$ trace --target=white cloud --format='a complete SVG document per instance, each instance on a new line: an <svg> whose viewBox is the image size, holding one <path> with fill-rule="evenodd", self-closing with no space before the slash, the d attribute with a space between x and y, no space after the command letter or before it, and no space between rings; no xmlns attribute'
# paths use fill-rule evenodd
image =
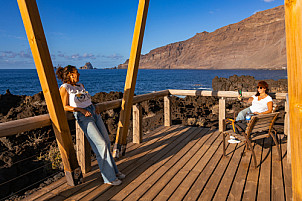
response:
<svg viewBox="0 0 302 201"><path fill-rule="evenodd" d="M12 51L0 51L0 59L4 59L8 60L6 59L21 58L32 58L32 55L30 50L29 49L25 51L16 52Z"/></svg>
<svg viewBox="0 0 302 201"><path fill-rule="evenodd" d="M58 50L58 55L56 56L61 57L62 57L69 60L76 60L91 59L96 59L96 56L92 54L88 53L83 53L85 54L81 55L78 53L77 53L70 55L65 54L59 51Z"/></svg>
<svg viewBox="0 0 302 201"><path fill-rule="evenodd" d="M64 58L68 60L72 60L77 61L91 59L96 60L94 59L101 58L113 60L118 60L123 59L123 56L119 54L105 55L95 55L90 53L86 53L82 54L77 53L69 55L61 52L62 51L58 51L58 52L57 56L63 58Z"/></svg>
<svg viewBox="0 0 302 201"><path fill-rule="evenodd" d="M264 2L268 2L267 3L275 1L276 0L264 0Z"/></svg>

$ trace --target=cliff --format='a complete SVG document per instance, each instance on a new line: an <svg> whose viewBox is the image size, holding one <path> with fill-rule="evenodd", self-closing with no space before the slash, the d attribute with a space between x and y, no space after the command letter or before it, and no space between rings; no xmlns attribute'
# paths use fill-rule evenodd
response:
<svg viewBox="0 0 302 201"><path fill-rule="evenodd" d="M166 45L152 50L147 55L141 55L140 64L139 68L158 69L281 69L286 67L286 49L285 30L284 7L280 6L275 8L259 12L237 23L228 25L210 33L206 32L198 33L193 37L187 40ZM128 59L124 64L120 64L117 68L127 68L128 64Z"/></svg>

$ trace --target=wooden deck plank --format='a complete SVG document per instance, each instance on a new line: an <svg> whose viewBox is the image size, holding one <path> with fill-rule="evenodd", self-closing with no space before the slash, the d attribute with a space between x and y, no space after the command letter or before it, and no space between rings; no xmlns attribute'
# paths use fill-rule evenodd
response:
<svg viewBox="0 0 302 201"><path fill-rule="evenodd" d="M164 130L164 135L161 134L163 133L159 133L157 136L157 138L153 138L149 141L145 142L144 145L140 146L141 149L143 149L143 147L148 147L149 145L149 152L152 152L152 145L155 145L159 143L163 143L166 140L175 135L179 134L182 129L181 128L177 126L174 126L167 130ZM109 185L105 185L102 187L99 186L103 184L97 185L95 183L100 181L96 181L96 182L90 184L84 188L81 192L74 195L68 198L69 200L73 200L76 199L76 200L80 199L88 194L97 188L103 189L105 190L110 187L107 186ZM137 160L137 155L136 155L133 153L134 154L134 155L129 157L128 158L128 159L123 161L124 163L128 161L128 163L126 164L130 165L131 163L130 164L131 161L134 162ZM117 164L119 169L119 170L127 174L127 172L124 172L124 171L126 167L122 168L124 167L121 168L121 163L119 160ZM127 177L129 176L128 174Z"/></svg>
<svg viewBox="0 0 302 201"><path fill-rule="evenodd" d="M219 148L222 142L221 140L217 140L216 142L219 142L216 146L214 145L211 146L210 150L213 150L214 153L213 154L210 158L203 158L209 162L204 166L203 167L198 164L195 166L198 167L194 170L199 172L201 172L200 173L195 181L189 190L184 198L184 200L197 200L201 192L206 184L208 180L211 176L214 168L216 167L220 160L221 160L222 156L221 154L217 154Z"/></svg>
<svg viewBox="0 0 302 201"><path fill-rule="evenodd" d="M120 191L123 187L129 183L137 177L148 168L159 160L169 152L176 145L192 132L195 130L192 128L187 128L172 134L174 133L170 134L174 137L169 136L165 136L166 139L160 144L156 144L154 149L149 151L151 153L147 153L139 159L137 160L129 166L125 168L124 173L128 176L123 180L123 184L119 186L115 186L112 191L116 193ZM104 185L95 189L87 195L81 199L85 200L88 200L95 199L100 196L112 186ZM168 157L173 157L171 156L165 156Z"/></svg>
<svg viewBox="0 0 302 201"><path fill-rule="evenodd" d="M282 163L278 160L278 153L275 145L270 149L272 138L262 140L263 146L258 141L254 148L259 166L254 170L250 152L242 156L242 152L246 147L241 144L229 144L227 148L228 156L222 158L222 139L219 135L219 131L213 131L204 128L176 126L159 128L145 136L142 144L129 144L127 150L127 156L116 162L120 170L127 175L121 186L111 186L103 184L96 161L94 161L93 170L84 176L85 183L74 187L67 186L65 178L58 181L25 198L27 200L121 200L206 200L212 200L216 201L223 200L291 200L291 168L286 159L286 142L280 143L283 158Z"/></svg>
<svg viewBox="0 0 302 201"><path fill-rule="evenodd" d="M238 163L239 167L234 179L233 184L228 197L227 200L241 200L242 193L243 193L246 180L251 160L251 153L249 152L245 152L245 155L243 155L241 160L239 164Z"/></svg>
<svg viewBox="0 0 302 201"><path fill-rule="evenodd" d="M231 151L231 155L230 153L229 156L225 157L222 157L222 158L217 165L212 175L208 181L206 185L200 195L198 199L199 200L212 200L219 185L225 173L229 163L232 158L234 154L234 151L238 145L239 144L229 144L227 148L227 151Z"/></svg>
<svg viewBox="0 0 302 201"><path fill-rule="evenodd" d="M48 193L57 188L58 188L65 183L66 183L66 179L64 177L64 180L62 179L59 180L41 189L33 194L26 197L25 200L35 200L44 195Z"/></svg>
<svg viewBox="0 0 302 201"><path fill-rule="evenodd" d="M263 144L262 159L260 175L259 180L258 191L257 200L261 201L265 201L270 200L271 196L271 187L270 189L271 183L270 177L271 173L271 148L272 138L266 138L268 139L263 139Z"/></svg>
<svg viewBox="0 0 302 201"><path fill-rule="evenodd" d="M87 183L96 179L97 178L97 174L99 171L97 165L97 161L93 161L92 164L92 170L86 174L85 175L83 179L85 181L81 184L76 186L69 186L66 182L58 188L54 189L49 193L51 194L46 194L42 196L38 199L36 200L56 200L61 198L62 197L66 198L68 194L66 196L65 192L72 193L79 191L82 188L87 185ZM65 180L65 178L62 178L62 180ZM50 195L52 196L49 196Z"/></svg>
<svg viewBox="0 0 302 201"><path fill-rule="evenodd" d="M215 133L210 135L206 135L203 140L204 141L203 143L193 157L190 158L183 168L180 169L176 175L172 175L174 176L170 182L169 180L169 183L165 185L164 189L160 192L154 200L167 200L175 191L181 183L189 173L195 166L200 159L208 149L210 144L212 144L214 140L218 140L216 136L219 134L217 132ZM207 144L204 143L207 142Z"/></svg>
<svg viewBox="0 0 302 201"><path fill-rule="evenodd" d="M76 193L77 195L82 196L86 195L88 193L99 186L103 184L103 180L101 179L100 178L100 174L98 168L97 161L92 162L96 167L97 172L93 172L94 176L90 180L90 182L86 182L82 185L75 187L71 187L66 184L59 189L59 194L56 192L51 192L56 195L65 197L67 198ZM118 166L120 171L122 171L122 169L119 164L123 162L128 161L131 156L136 156L136 152L134 150L147 146L159 140L163 137L168 133L170 129L172 134L174 134L175 129L182 129L178 126L173 126L175 127L164 127L159 128L154 131L149 133L149 134L144 136L144 139L148 138L153 140L146 141L146 143L139 144L139 146L134 145L136 144L130 143L128 148L129 153L129 155L127 151L127 158L123 158L123 159L116 162ZM87 181L86 177L88 176L86 174L83 181ZM70 198L76 200L77 196ZM137 149L133 149L133 147L135 148ZM90 174L92 173L88 173L88 175Z"/></svg>
<svg viewBox="0 0 302 201"><path fill-rule="evenodd" d="M272 174L271 193L272 191L271 196L272 200L278 200L282 201L285 200L284 193L283 183L282 178L282 168L280 159L278 154L277 145L274 144L274 146L272 146Z"/></svg>
<svg viewBox="0 0 302 201"><path fill-rule="evenodd" d="M259 175L259 171L262 169L259 166L261 159L262 149L263 141L262 139L255 142L254 150L256 157L257 166L256 168L252 165L254 165L253 161L254 159L252 158L247 178L246 177L246 182L242 200L256 200L257 198L257 191Z"/></svg>
<svg viewBox="0 0 302 201"><path fill-rule="evenodd" d="M282 141L281 139L281 151L282 159L283 177L284 181L285 197L287 201L293 200L292 199L292 183L291 168L291 164L288 164L287 161L287 144L285 140L284 142L284 137Z"/></svg>
<svg viewBox="0 0 302 201"><path fill-rule="evenodd" d="M245 146L242 144L237 146L235 152L233 156L222 180L214 196L213 201L227 200L228 194L232 186L234 178L238 169L240 161L242 157L242 154L244 150ZM230 157L230 153L227 153L227 157ZM221 152L222 154L222 149Z"/></svg>
<svg viewBox="0 0 302 201"><path fill-rule="evenodd" d="M163 173L168 171L171 166L172 165L177 162L177 158L181 158L183 154L184 155L183 151L184 149L186 153L191 148L193 144L206 133L208 129L203 129L197 128L191 135L191 136L185 138L182 142L177 145L174 149L178 150L182 150L176 152L172 150L170 150L176 154L171 157L171 158L164 163L163 162L165 161L160 161L153 166L152 166L142 174L134 180L135 186L134 184L130 184L125 188L118 194L111 199L124 198L128 196L125 200L134 198L135 197L138 199L148 188L144 186L152 186L152 183L155 183L157 179L161 177ZM137 191L137 190L138 185L142 190L143 191ZM174 161L175 162L170 165L168 164L172 162L170 161Z"/></svg>
<svg viewBox="0 0 302 201"><path fill-rule="evenodd" d="M195 166L190 166L190 162L184 167L180 170L185 172L188 171L189 173L181 182L177 189L175 190L169 199L170 200L182 200L187 193L189 189L193 184L200 174L200 173L208 163L208 160L213 157L213 156L216 152L216 150L221 142L221 140L213 134L209 140L207 141L208 143L201 148L196 156L200 157L196 159L192 159L192 160L196 160L197 162ZM215 133L217 136L219 133L217 130Z"/></svg>
<svg viewBox="0 0 302 201"><path fill-rule="evenodd" d="M194 157L200 148L204 143L206 141L199 139L201 140L195 139L199 141L193 146L193 142L192 144L188 143L185 148L184 148L179 152L182 156L183 155L181 159L177 161L178 157L174 157L165 164L164 165L164 166L169 167L169 171L160 173L164 174L144 195L139 199L143 200L147 200L154 199L158 194L164 187L169 186L168 184L172 178L176 175L181 168L185 166L188 161ZM204 132L201 137L206 133ZM175 160L172 159L177 159Z"/></svg>

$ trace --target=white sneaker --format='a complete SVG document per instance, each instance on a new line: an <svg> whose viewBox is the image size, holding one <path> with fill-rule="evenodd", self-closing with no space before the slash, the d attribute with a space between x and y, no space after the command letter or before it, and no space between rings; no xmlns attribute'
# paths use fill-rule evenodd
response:
<svg viewBox="0 0 302 201"><path fill-rule="evenodd" d="M117 179L111 182L106 183L106 184L116 186L120 185L122 182L121 180Z"/></svg>
<svg viewBox="0 0 302 201"><path fill-rule="evenodd" d="M118 179L123 179L127 176L126 175L120 172L119 171L116 175Z"/></svg>
<svg viewBox="0 0 302 201"><path fill-rule="evenodd" d="M231 140L236 139L234 136L230 135L230 138Z"/></svg>
<svg viewBox="0 0 302 201"><path fill-rule="evenodd" d="M235 138L236 139L232 139L228 140L228 143L240 143L241 141Z"/></svg>

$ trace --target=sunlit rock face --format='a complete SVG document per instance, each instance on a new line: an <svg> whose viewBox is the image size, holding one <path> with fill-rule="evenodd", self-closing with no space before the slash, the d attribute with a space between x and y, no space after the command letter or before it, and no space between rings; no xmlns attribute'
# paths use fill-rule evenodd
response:
<svg viewBox="0 0 302 201"><path fill-rule="evenodd" d="M141 56L139 68L160 69L282 69L286 68L286 49L285 30L284 7L280 6L275 8L256 13L250 17L243 20L237 23L228 25L210 33L206 32L198 33L193 37L187 40L174 43L151 50L148 54ZM120 64L117 68L127 68L128 60L124 64Z"/></svg>

